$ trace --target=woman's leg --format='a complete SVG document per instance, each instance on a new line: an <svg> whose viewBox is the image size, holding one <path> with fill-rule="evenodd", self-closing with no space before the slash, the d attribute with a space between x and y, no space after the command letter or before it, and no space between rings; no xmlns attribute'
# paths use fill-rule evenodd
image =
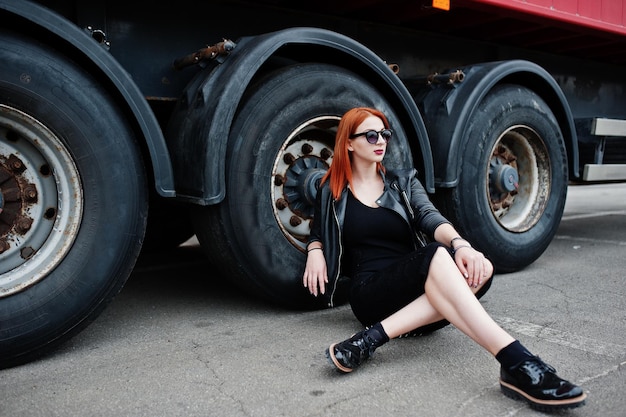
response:
<svg viewBox="0 0 626 417"><path fill-rule="evenodd" d="M400 310L383 320L384 328L391 339L407 334L416 329L444 320L444 318L430 303L426 294L423 294ZM491 275L476 288L469 287L473 294L477 294L484 286L489 284Z"/></svg>
<svg viewBox="0 0 626 417"><path fill-rule="evenodd" d="M427 280L425 286L426 293L402 309L380 322L388 336L393 338L408 332L416 328L445 318L456 327L490 352L495 356L502 348L512 343L515 339L503 330L487 313L474 295L481 287L471 289L459 271L456 265L445 249L439 248L432 259Z"/></svg>
<svg viewBox="0 0 626 417"><path fill-rule="evenodd" d="M382 321L369 328L338 344L333 344L326 351L327 356L336 367L343 372L350 372L371 356L374 350L389 340L420 327L446 319L445 315L438 311L429 298L429 293L425 293ZM472 306L477 305L486 317L490 319L480 304L474 293L480 291L488 282L489 277L476 288L471 288L462 276L449 254L443 247L435 248L431 260L424 271L426 282L433 280L432 275L436 275L438 279L443 279L446 274L451 281L458 280L455 291L461 290L462 297L469 295L475 302ZM384 289L379 286L376 295L380 297L380 302L387 299L393 292L382 295ZM460 328L477 341L478 337L470 327L465 326ZM493 268L490 263L487 272L488 277L492 276ZM462 325L459 321L455 319L456 323L450 320L453 324ZM501 330L495 323L491 321L497 329ZM402 274L402 269L395 272Z"/></svg>
<svg viewBox="0 0 626 417"><path fill-rule="evenodd" d="M444 248L438 248L431 262L425 286L425 293L403 308L369 329L358 333L348 340L332 345L326 350L326 355L336 368L343 372L350 372L371 356L376 348L388 341L390 337L396 337L413 329L445 318L495 356L501 365L500 378L501 389L505 395L526 401L534 408L546 411L577 407L585 404L586 395L581 388L559 377L554 369L532 354L497 324L486 312Z"/></svg>

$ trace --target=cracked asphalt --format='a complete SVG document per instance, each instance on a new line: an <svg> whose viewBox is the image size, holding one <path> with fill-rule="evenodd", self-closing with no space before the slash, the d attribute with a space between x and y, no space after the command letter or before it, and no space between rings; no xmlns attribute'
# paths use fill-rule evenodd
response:
<svg viewBox="0 0 626 417"><path fill-rule="evenodd" d="M126 287L94 324L50 355L23 366L0 371L0 416L363 416L498 416L528 416L543 415L499 393L497 363L493 358L452 326L423 337L395 340L378 350L373 359L351 375L340 375L329 366L323 354L325 348L360 329L347 306L312 312L288 311L247 296L213 273L193 239L167 257L142 256ZM560 375L581 385L588 394L587 406L556 415L624 417L626 408L626 184L570 186L565 214L556 237L539 260L520 272L496 276L493 287L483 299L484 306L501 325L559 371Z"/></svg>

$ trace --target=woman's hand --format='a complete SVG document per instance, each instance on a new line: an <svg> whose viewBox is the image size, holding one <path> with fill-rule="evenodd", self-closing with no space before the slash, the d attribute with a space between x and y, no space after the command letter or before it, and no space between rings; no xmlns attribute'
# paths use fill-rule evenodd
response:
<svg viewBox="0 0 626 417"><path fill-rule="evenodd" d="M459 245L454 253L454 259L460 271L466 279L469 286L476 288L493 275L493 266L489 260L485 258L483 254L468 245Z"/></svg>
<svg viewBox="0 0 626 417"><path fill-rule="evenodd" d="M319 290L319 293L324 294L326 289L326 285L328 282L327 270L325 258L322 250L310 250L307 254L307 258L306 265L303 277L303 284L309 291L312 295L317 296Z"/></svg>

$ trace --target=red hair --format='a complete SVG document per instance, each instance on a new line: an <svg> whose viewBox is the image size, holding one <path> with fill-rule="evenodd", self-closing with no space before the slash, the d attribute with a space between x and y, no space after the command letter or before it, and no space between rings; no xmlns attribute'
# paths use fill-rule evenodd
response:
<svg viewBox="0 0 626 417"><path fill-rule="evenodd" d="M335 199L339 199L343 190L348 184L352 186L352 175L351 158L348 149L350 135L356 133L356 128L368 118L372 116L377 117L383 122L385 128L389 128L389 124L383 113L378 110L371 108L360 107L354 108L346 112L341 119L337 131L332 164L322 180L322 184L328 179L331 192ZM377 169L384 172L384 168L381 163L377 163Z"/></svg>

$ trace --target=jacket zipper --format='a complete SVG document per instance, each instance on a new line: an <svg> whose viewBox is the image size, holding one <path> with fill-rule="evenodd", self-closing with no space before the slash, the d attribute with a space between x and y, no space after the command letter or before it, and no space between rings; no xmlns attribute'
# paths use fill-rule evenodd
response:
<svg viewBox="0 0 626 417"><path fill-rule="evenodd" d="M413 209L411 205L405 190L400 188L398 183L395 181L391 183L391 187L395 189L399 193L402 198L409 213L410 218L410 222L409 227L413 236L414 236L417 241L416 244L417 249L417 243L423 247L427 245L425 241L420 234L415 231L413 223L415 220L415 214Z"/></svg>
<svg viewBox="0 0 626 417"><path fill-rule="evenodd" d="M333 282L333 287L331 292L330 299L329 307L334 307L334 298L337 287L341 269L341 262L343 250L342 241L341 230L338 217L336 211L335 201L333 201L332 206L333 214L336 225L338 232L339 255L337 261L337 270L335 278Z"/></svg>
<svg viewBox="0 0 626 417"><path fill-rule="evenodd" d="M397 182L393 181L392 186L396 191L398 191L402 198L409 212L410 217L412 221L414 220L415 216L414 212L412 208L405 190L401 190Z"/></svg>

